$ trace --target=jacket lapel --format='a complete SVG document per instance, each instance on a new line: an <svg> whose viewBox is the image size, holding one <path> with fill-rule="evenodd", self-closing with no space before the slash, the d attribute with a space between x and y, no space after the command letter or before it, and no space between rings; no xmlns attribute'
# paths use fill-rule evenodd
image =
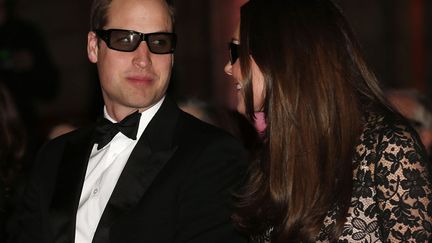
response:
<svg viewBox="0 0 432 243"><path fill-rule="evenodd" d="M109 242L109 232L111 225L115 222L117 218L131 209L138 203L150 186L153 181L175 152L177 147L173 139L178 116L179 110L173 101L166 97L164 102L158 111L148 125L131 154L121 174L112 194L110 199L107 204L96 231L93 239L93 243L98 243Z"/></svg>
<svg viewBox="0 0 432 243"><path fill-rule="evenodd" d="M88 161L93 144L92 139L92 131L87 131L77 137L70 140L66 145L62 161L59 166L56 184L50 209L50 216L54 238L56 243L65 242L72 242L75 236L76 214L78 206Z"/></svg>

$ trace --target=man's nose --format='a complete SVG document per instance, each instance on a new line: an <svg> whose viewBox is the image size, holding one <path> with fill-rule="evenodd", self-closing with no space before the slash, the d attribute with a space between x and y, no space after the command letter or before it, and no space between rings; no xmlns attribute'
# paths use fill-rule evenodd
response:
<svg viewBox="0 0 432 243"><path fill-rule="evenodd" d="M144 41L142 41L138 47L133 53L134 53L133 63L137 68L142 69L146 68L147 66L151 64L151 54L150 50L149 50L146 42Z"/></svg>

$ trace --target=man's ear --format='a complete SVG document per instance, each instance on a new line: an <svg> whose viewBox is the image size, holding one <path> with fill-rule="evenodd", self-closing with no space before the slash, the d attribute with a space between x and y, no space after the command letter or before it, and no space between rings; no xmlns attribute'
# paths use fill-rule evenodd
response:
<svg viewBox="0 0 432 243"><path fill-rule="evenodd" d="M93 31L90 31L88 34L87 47L88 59L89 57L90 62L95 63L97 63L98 57L98 39L96 35Z"/></svg>

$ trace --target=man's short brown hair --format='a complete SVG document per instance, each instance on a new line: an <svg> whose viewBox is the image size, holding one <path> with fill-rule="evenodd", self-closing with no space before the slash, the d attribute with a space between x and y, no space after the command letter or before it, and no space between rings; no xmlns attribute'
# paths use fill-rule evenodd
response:
<svg viewBox="0 0 432 243"><path fill-rule="evenodd" d="M107 23L107 13L109 8L112 1L113 0L94 0L91 7L90 18L90 26L91 30L100 29L104 27ZM174 13L174 8L171 3L171 1L164 0L168 3L169 8L169 12L171 19L173 27L175 22Z"/></svg>

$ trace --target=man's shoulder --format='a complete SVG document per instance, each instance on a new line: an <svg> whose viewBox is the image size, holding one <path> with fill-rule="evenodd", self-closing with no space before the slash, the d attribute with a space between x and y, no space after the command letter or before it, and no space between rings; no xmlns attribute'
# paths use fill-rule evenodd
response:
<svg viewBox="0 0 432 243"><path fill-rule="evenodd" d="M181 151L189 156L197 156L199 157L204 156L209 163L214 163L213 159L220 158L218 159L225 158L230 161L234 156L238 161L245 156L246 152L245 148L239 140L224 130L200 120L186 113L180 115L179 123L176 130L177 145L179 145L179 151Z"/></svg>
<svg viewBox="0 0 432 243"><path fill-rule="evenodd" d="M199 141L210 141L222 139L223 140L231 140L234 142L239 142L238 139L233 136L226 131L220 128L208 123L201 120L183 111L180 113L180 117L177 132L183 137L187 137L192 138Z"/></svg>

